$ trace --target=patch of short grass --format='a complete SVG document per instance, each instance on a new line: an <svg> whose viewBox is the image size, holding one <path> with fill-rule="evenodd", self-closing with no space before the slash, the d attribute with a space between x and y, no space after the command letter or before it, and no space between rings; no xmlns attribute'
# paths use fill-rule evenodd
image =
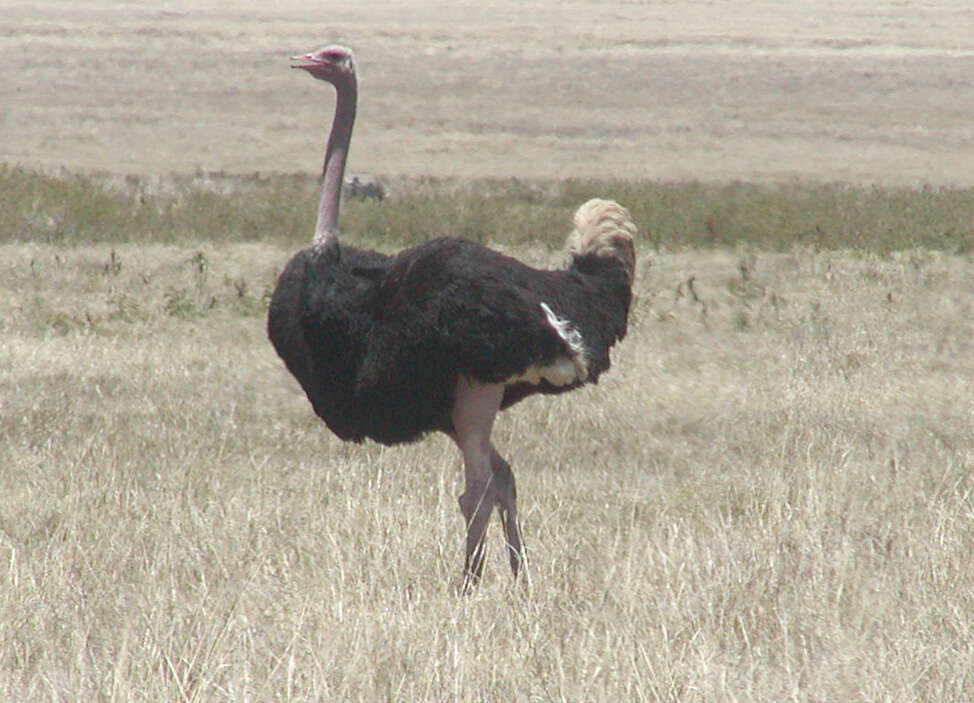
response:
<svg viewBox="0 0 974 703"><path fill-rule="evenodd" d="M881 254L920 247L961 254L974 250L974 188L889 188L793 182L771 186L742 183L718 184L679 182L575 180L536 183L510 179L461 182L431 179L400 179L392 185L393 196L385 201L349 200L343 203L342 224L346 237L359 245L390 250L446 235L509 246L535 242L553 250L561 247L570 224L565 214L589 197L612 197L631 209L645 243L660 248L702 248L748 246L779 252L797 245L820 250L855 250ZM313 228L318 190L317 178L309 174L262 174L240 175L201 172L168 177L88 175L68 172L49 174L11 166L0 166L0 243L29 241L73 245L132 242L172 243L270 241L294 248L306 242Z"/></svg>

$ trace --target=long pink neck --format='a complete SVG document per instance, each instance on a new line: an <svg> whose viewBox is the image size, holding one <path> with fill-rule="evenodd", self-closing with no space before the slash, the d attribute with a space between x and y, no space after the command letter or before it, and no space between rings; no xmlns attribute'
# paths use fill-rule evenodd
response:
<svg viewBox="0 0 974 703"><path fill-rule="evenodd" d="M326 150L322 176L322 187L313 244L317 248L326 248L337 243L339 218L339 206L345 166L355 117L357 96L357 87L354 77L347 83L336 83L336 104L334 118Z"/></svg>

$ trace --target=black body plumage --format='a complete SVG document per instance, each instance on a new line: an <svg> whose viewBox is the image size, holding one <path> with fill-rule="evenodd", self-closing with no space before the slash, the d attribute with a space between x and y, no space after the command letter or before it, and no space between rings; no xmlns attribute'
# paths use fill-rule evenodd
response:
<svg viewBox="0 0 974 703"><path fill-rule="evenodd" d="M387 445L412 441L433 430L451 431L450 416L457 379L462 375L482 383L506 383L502 406L506 408L533 393L560 393L581 385L582 380L557 386L541 378L536 384L515 380L532 367L545 366L574 353L563 335L553 327L541 303L580 334L587 359L587 382L594 382L609 366L609 348L624 336L631 294L628 274L618 258L588 254L574 257L568 270L539 270L473 242L442 237L390 256L341 245L301 250L290 260L280 277L269 308L268 332L274 347L303 388L318 415L341 439L359 441L367 437Z"/></svg>

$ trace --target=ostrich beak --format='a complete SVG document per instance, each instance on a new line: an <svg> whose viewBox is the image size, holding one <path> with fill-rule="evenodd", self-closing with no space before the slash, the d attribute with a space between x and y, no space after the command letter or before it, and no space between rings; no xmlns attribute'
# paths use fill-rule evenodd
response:
<svg viewBox="0 0 974 703"><path fill-rule="evenodd" d="M323 62L314 58L312 54L307 54L303 55L290 57L292 62L291 68L304 69L306 70L320 66Z"/></svg>

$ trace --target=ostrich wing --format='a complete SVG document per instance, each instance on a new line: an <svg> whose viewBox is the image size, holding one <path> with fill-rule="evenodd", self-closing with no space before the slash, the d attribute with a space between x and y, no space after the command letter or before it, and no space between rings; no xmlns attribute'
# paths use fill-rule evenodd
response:
<svg viewBox="0 0 974 703"><path fill-rule="evenodd" d="M579 356L584 354L581 341L572 339L570 319L560 327L553 323L552 307L558 307L559 289L567 272L540 271L474 243L452 239L437 239L398 255L381 282L372 310L373 328L359 378L359 388L403 382L404 373L417 383L464 375L483 383L508 383L521 379L540 384L545 370L559 364L560 385L575 385L585 380L585 371L565 377L565 363L574 369Z"/></svg>

